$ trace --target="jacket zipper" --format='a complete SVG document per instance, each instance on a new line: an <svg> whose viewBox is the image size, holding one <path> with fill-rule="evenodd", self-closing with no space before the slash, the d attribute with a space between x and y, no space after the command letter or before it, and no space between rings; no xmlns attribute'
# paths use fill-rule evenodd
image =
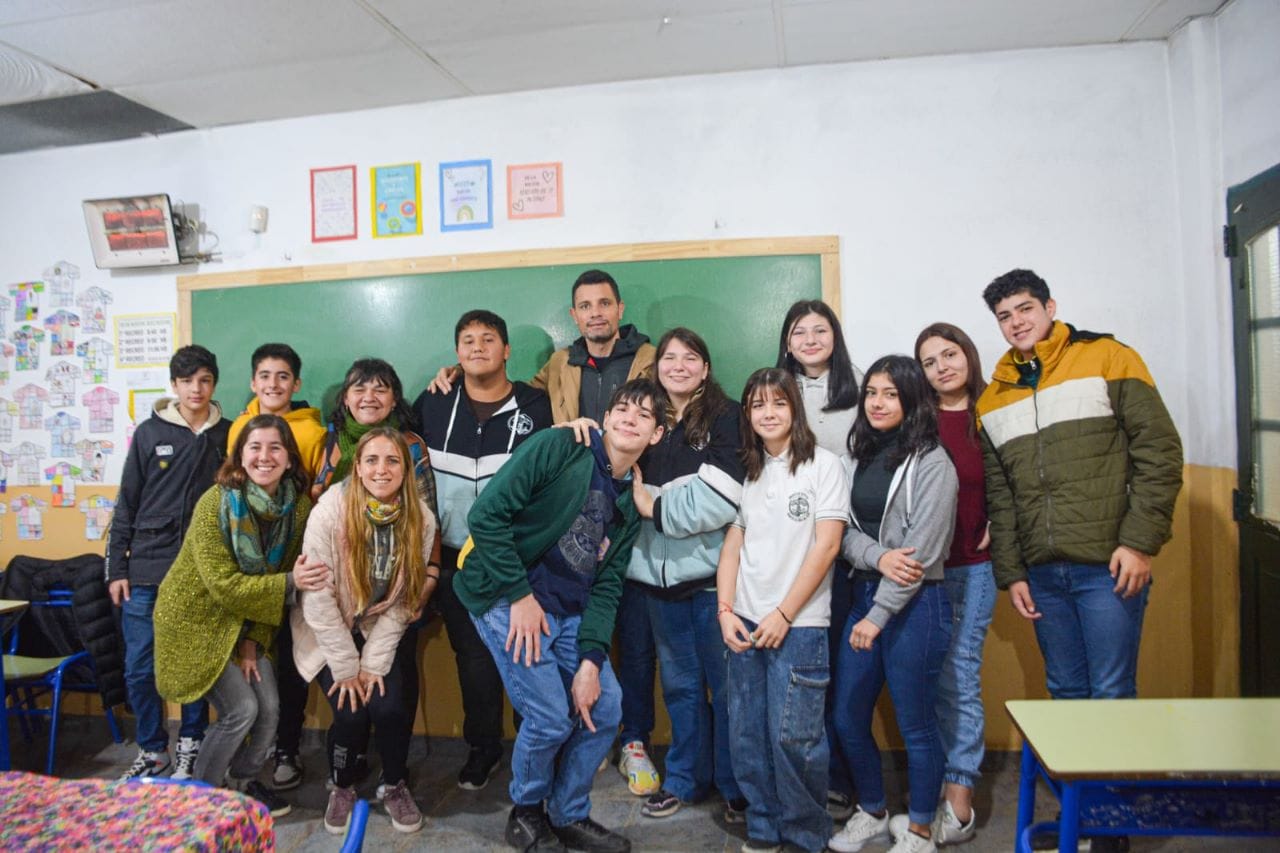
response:
<svg viewBox="0 0 1280 853"><path fill-rule="evenodd" d="M1043 451L1044 447L1042 433L1039 422L1038 401L1038 389L1032 389L1033 409L1035 417L1037 456L1037 469L1045 499L1045 523L1048 545L1051 553L1055 551L1054 539L1052 525L1052 495L1047 484L1044 466Z"/></svg>

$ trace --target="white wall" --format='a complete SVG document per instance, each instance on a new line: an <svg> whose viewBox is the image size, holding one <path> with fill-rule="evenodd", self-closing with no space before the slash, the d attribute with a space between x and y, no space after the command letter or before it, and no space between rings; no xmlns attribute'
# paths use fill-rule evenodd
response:
<svg viewBox="0 0 1280 853"><path fill-rule="evenodd" d="M919 328L939 318L959 323L978 340L987 371L1004 346L979 294L989 279L1015 266L1032 266L1050 282L1063 318L1081 327L1112 332L1144 354L1198 463L1213 458L1188 412L1186 337L1197 323L1183 292L1196 253L1186 254L1179 204L1186 168L1178 139L1166 44L1144 43L839 65L598 86L470 99L186 133L160 138L0 157L0 275L11 282L33 278L52 260L65 258L125 298L116 309L171 310L175 304L173 273L110 275L93 269L79 207L83 198L158 191L199 204L210 229L221 234L222 262L202 265L208 271L535 247L676 239L837 234L841 241L845 320L855 358L863 366L887 351L908 351ZM494 230L440 234L435 226L436 162L477 157L494 159L497 209L504 210L503 176L507 163L564 160L567 215L561 219L509 223L499 212ZM367 168L407 160L423 162L426 232L421 238L368 239ZM309 244L308 167L353 163L360 165L361 240L351 243ZM270 230L259 238L246 228L251 203L271 208Z"/></svg>

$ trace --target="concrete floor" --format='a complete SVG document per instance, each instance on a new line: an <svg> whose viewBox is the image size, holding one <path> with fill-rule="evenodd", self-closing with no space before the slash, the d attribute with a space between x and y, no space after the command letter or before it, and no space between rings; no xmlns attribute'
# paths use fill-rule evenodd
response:
<svg viewBox="0 0 1280 853"><path fill-rule="evenodd" d="M510 777L506 763L484 791L468 792L456 787L456 774L466 756L466 745L458 740L414 738L410 749L411 787L427 819L422 830L409 835L394 831L385 815L376 806L371 813L364 849L378 851L506 851L503 832L510 803L506 792ZM666 819L647 819L640 814L641 799L629 793L621 776L612 768L598 774L593 794L593 819L630 837L636 851L737 851L746 835L742 826L727 827L720 816L724 806L719 799L684 808ZM303 786L284 795L294 806L292 813L276 822L278 851L338 851L342 838L325 833L320 821L327 798L323 782L327 770L319 733L308 731L303 755L306 777ZM978 838L956 849L975 852L1012 850L1017 803L1018 761L1015 753L989 753L975 797L979 816ZM101 717L68 717L60 730L56 773L66 777L114 777L133 759L135 744L112 744ZM1132 851L1280 851L1280 839L1135 838ZM24 743L16 725L12 723L13 769L42 771L47 743L40 736L30 745ZM900 754L886 756L887 790L905 792L905 757ZM1057 808L1043 785L1038 800L1037 820L1051 819ZM372 797L377 769L360 788L362 796ZM905 805L905 793L890 799L898 810ZM887 850L887 844L865 848L870 853Z"/></svg>

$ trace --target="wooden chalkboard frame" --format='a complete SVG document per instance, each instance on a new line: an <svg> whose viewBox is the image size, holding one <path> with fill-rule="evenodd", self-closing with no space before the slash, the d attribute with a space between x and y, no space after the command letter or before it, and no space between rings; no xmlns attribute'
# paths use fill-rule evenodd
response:
<svg viewBox="0 0 1280 853"><path fill-rule="evenodd" d="M758 238L700 241L680 241L521 250L484 253L444 255L374 261L259 269L181 276L177 276L179 344L186 345L192 342L192 293L196 291L267 285L300 284L344 279L549 266L565 264L599 266L620 262L788 255L815 255L819 257L822 299L841 316L841 291L839 269L839 241L837 236L810 237Z"/></svg>

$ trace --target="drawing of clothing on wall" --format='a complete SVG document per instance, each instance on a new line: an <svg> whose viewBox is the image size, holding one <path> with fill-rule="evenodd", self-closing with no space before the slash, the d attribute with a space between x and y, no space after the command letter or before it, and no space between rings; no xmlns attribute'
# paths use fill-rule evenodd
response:
<svg viewBox="0 0 1280 853"><path fill-rule="evenodd" d="M81 475L81 469L66 462L60 462L45 469L44 474L45 481L50 482L52 507L75 507L75 479Z"/></svg>
<svg viewBox="0 0 1280 853"><path fill-rule="evenodd" d="M13 440L13 430L15 422L19 416L20 408L17 403L0 397L0 441L7 442Z"/></svg>
<svg viewBox="0 0 1280 853"><path fill-rule="evenodd" d="M0 493L6 492L11 470L16 462L13 455L7 452L0 451ZM1 502L0 506L4 506Z"/></svg>
<svg viewBox="0 0 1280 853"><path fill-rule="evenodd" d="M64 360L54 364L45 372L45 377L49 394L49 405L56 408L63 408L75 405L76 382L80 372L72 363Z"/></svg>
<svg viewBox="0 0 1280 853"><path fill-rule="evenodd" d="M13 344L9 343L6 339L0 342L0 385L7 384L10 377L10 359L14 356L16 349Z"/></svg>
<svg viewBox="0 0 1280 853"><path fill-rule="evenodd" d="M32 383L28 383L17 390L13 397L20 407L19 427L23 429L40 429L42 424L44 403L48 399L49 395L46 389Z"/></svg>
<svg viewBox="0 0 1280 853"><path fill-rule="evenodd" d="M13 499L10 504L10 508L16 513L19 539L28 540L38 540L43 538L43 513L48 507L48 503L29 494L22 494Z"/></svg>
<svg viewBox="0 0 1280 853"><path fill-rule="evenodd" d="M41 462L47 455L45 449L29 441L25 441L11 449L10 453L14 457L16 470L15 483L22 485L41 485L41 479L40 472Z"/></svg>
<svg viewBox="0 0 1280 853"><path fill-rule="evenodd" d="M83 342L76 347L76 354L84 359L84 378L86 382L97 383L104 383L108 381L108 370L113 349L113 345L107 340L100 338L92 338Z"/></svg>
<svg viewBox="0 0 1280 853"><path fill-rule="evenodd" d="M76 349L74 338L75 334L74 329L80 327L80 319L78 315L60 308L59 310L45 318L43 325L50 338L50 354L54 356L67 355L75 355Z"/></svg>
<svg viewBox="0 0 1280 853"><path fill-rule="evenodd" d="M106 306L113 302L113 297L110 292L96 286L92 286L83 291L77 299L76 304L81 310L82 331L86 334L106 332Z"/></svg>
<svg viewBox="0 0 1280 853"><path fill-rule="evenodd" d="M44 270L43 275L47 289L50 295L51 305L56 308L63 307L71 307L74 303L74 285L80 274L78 267L65 261L59 261Z"/></svg>
<svg viewBox="0 0 1280 853"><path fill-rule="evenodd" d="M110 523L111 515L114 508L114 501L104 496L99 495L83 499L79 502L79 511L85 515L85 539L90 540L100 540Z"/></svg>
<svg viewBox="0 0 1280 853"><path fill-rule="evenodd" d="M90 433L112 432L114 428L114 406L119 403L120 396L105 386L99 386L81 395L81 403L89 409L89 429Z"/></svg>
<svg viewBox="0 0 1280 853"><path fill-rule="evenodd" d="M75 455L75 446L77 442L77 433L81 425L81 421L67 412L59 412L44 421L45 429L50 433L51 443L50 453L55 457L71 457Z"/></svg>
<svg viewBox="0 0 1280 853"><path fill-rule="evenodd" d="M103 482L105 477L106 456L112 453L114 448L113 442L108 440L100 440L82 439L75 444L76 454L80 461L82 482Z"/></svg>
<svg viewBox="0 0 1280 853"><path fill-rule="evenodd" d="M40 352L39 345L45 336L44 330L28 325L23 325L12 333L11 339L15 348L16 364L16 370L33 370L38 369Z"/></svg>
<svg viewBox="0 0 1280 853"><path fill-rule="evenodd" d="M13 317L16 322L32 321L38 319L40 294L44 291L44 282L25 282L8 286L8 292L13 298Z"/></svg>
<svg viewBox="0 0 1280 853"><path fill-rule="evenodd" d="M9 310L13 306L13 301L7 296L0 295L0 335L6 334L8 326Z"/></svg>

